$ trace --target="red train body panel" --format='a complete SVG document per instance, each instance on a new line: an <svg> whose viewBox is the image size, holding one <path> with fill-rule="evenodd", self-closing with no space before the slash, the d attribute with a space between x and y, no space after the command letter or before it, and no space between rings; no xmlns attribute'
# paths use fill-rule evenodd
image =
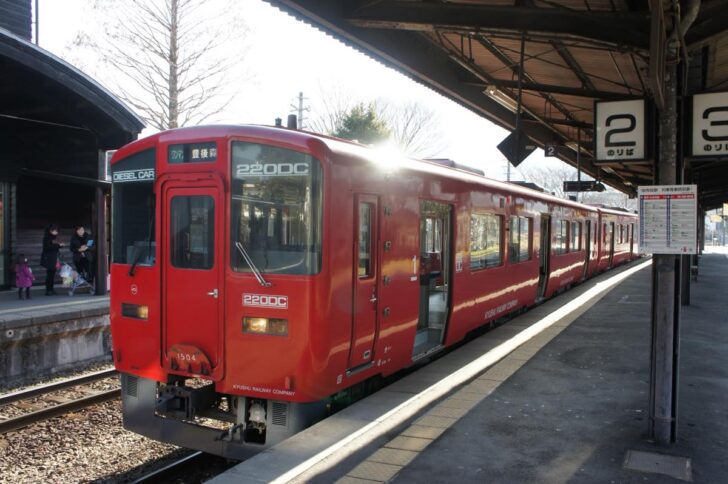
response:
<svg viewBox="0 0 728 484"><path fill-rule="evenodd" d="M295 402L305 409L376 375L387 376L466 337L471 330L552 296L591 276L633 258L634 215L570 202L438 164L396 159L352 143L281 128L218 126L172 130L133 143L117 151L112 161L114 211L111 316L115 365L125 376L125 425L153 437L238 458L246 445L269 445L307 423L303 420L258 442L275 409L270 402ZM226 399L230 423L243 430L219 444L200 442L198 434L168 429L174 419L189 427L201 411L189 408L201 398L184 384L189 377L208 382L205 399ZM141 381L158 403L144 403L136 392ZM244 434L254 427L259 434Z"/></svg>

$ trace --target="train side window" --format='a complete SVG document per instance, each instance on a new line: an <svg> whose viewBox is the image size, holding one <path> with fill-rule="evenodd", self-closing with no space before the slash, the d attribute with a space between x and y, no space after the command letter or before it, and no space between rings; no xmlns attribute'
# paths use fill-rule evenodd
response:
<svg viewBox="0 0 728 484"><path fill-rule="evenodd" d="M570 237L570 252L581 251L581 222L571 222Z"/></svg>
<svg viewBox="0 0 728 484"><path fill-rule="evenodd" d="M470 270L476 270L498 266L502 264L502 246L501 237L503 221L503 217L499 215L487 214L471 214L470 241Z"/></svg>
<svg viewBox="0 0 728 484"><path fill-rule="evenodd" d="M359 218L358 241L358 277L363 278L371 276L372 252L372 204L363 202L359 202Z"/></svg>
<svg viewBox="0 0 728 484"><path fill-rule="evenodd" d="M509 223L509 262L516 263L526 261L531 259L532 219L527 217L511 216Z"/></svg>
<svg viewBox="0 0 728 484"><path fill-rule="evenodd" d="M563 254L568 252L568 247L569 233L568 229L569 225L569 222L565 220L559 220L557 223L554 245L555 253L558 254Z"/></svg>

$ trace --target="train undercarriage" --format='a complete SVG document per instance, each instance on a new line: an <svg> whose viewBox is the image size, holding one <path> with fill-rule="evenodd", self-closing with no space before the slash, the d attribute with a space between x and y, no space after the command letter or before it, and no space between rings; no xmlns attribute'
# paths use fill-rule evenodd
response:
<svg viewBox="0 0 728 484"><path fill-rule="evenodd" d="M242 460L284 440L325 417L327 413L327 402L301 403L219 394L214 391L214 383L174 377L166 384L128 374L121 374L122 392L123 424L126 429L143 435L152 439L206 452L232 459Z"/></svg>

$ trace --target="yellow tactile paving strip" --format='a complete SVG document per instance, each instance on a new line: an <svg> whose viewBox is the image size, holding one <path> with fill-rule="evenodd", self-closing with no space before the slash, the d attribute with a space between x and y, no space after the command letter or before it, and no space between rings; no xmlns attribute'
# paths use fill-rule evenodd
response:
<svg viewBox="0 0 728 484"><path fill-rule="evenodd" d="M593 303L573 312L521 346L449 397L435 406L397 436L375 452L336 482L344 484L355 483L390 482L407 465L419 455L422 451L475 406L490 395L498 386L517 371L549 342L588 309Z"/></svg>

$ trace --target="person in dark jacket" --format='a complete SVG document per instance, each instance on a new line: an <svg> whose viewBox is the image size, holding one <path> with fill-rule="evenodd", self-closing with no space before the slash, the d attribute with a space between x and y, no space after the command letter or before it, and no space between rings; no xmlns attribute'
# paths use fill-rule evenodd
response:
<svg viewBox="0 0 728 484"><path fill-rule="evenodd" d="M85 231L84 226L77 226L70 240L70 250L73 256L73 261L77 271L83 278L90 282L90 248L88 243L89 239L89 235Z"/></svg>
<svg viewBox="0 0 728 484"><path fill-rule="evenodd" d="M46 278L45 283L46 291L46 295L52 295L56 294L53 287L56 272L59 261L59 249L64 245L57 241L58 229L54 224L48 224L45 229L45 233L43 239L43 247L41 257L41 264L46 270Z"/></svg>

